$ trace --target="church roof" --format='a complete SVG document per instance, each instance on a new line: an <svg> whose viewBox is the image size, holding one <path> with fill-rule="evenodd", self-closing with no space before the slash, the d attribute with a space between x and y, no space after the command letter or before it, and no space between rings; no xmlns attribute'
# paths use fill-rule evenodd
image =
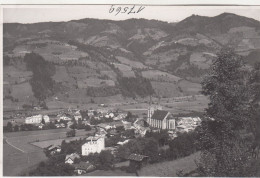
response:
<svg viewBox="0 0 260 178"><path fill-rule="evenodd" d="M160 110L156 110L152 116L151 118L157 120L162 120L166 117L169 112L168 111Z"/></svg>

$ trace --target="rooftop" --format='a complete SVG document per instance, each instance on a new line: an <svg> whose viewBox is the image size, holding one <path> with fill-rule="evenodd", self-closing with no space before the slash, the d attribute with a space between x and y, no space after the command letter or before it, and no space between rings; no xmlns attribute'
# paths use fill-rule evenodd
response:
<svg viewBox="0 0 260 178"><path fill-rule="evenodd" d="M91 163L87 162L82 162L82 161L79 163L74 165L75 169L78 169L87 170L91 167L89 166L93 166Z"/></svg>
<svg viewBox="0 0 260 178"><path fill-rule="evenodd" d="M148 158L148 156L136 154L132 153L134 154L129 155L128 159L130 160L137 161L141 161L145 158Z"/></svg>
<svg viewBox="0 0 260 178"><path fill-rule="evenodd" d="M73 153L69 155L66 155L66 156L65 160L69 159L69 158L74 161L76 157L77 158L81 158L80 157L77 153Z"/></svg>
<svg viewBox="0 0 260 178"><path fill-rule="evenodd" d="M166 117L169 112L168 111L160 110L156 110L152 116L152 119L158 120L162 120Z"/></svg>

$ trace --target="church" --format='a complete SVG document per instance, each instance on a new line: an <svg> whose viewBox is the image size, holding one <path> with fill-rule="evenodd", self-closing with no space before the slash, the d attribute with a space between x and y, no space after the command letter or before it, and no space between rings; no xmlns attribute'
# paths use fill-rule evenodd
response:
<svg viewBox="0 0 260 178"><path fill-rule="evenodd" d="M171 113L167 111L161 109L163 108L160 107L149 107L148 110L148 116L147 121L150 126L154 128L170 130L174 130L175 128L175 120Z"/></svg>

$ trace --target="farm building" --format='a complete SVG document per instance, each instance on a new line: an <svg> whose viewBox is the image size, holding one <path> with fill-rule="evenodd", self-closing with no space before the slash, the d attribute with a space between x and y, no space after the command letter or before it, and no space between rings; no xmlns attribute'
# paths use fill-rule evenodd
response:
<svg viewBox="0 0 260 178"><path fill-rule="evenodd" d="M44 149L47 151L52 155L54 155L56 153L60 153L61 151L61 147L58 145L59 146L51 145L46 148Z"/></svg>
<svg viewBox="0 0 260 178"><path fill-rule="evenodd" d="M80 156L76 153L71 153L73 154L67 155L66 154L65 163L70 164L74 164L75 159L78 158L79 160Z"/></svg>
<svg viewBox="0 0 260 178"><path fill-rule="evenodd" d="M88 162L81 162L79 163L74 165L75 170L74 171L79 175L84 174L91 171L95 170L95 166Z"/></svg>
<svg viewBox="0 0 260 178"><path fill-rule="evenodd" d="M95 137L91 136L87 138L86 143L82 145L82 155L85 156L89 155L91 153L100 153L103 149L104 151L105 145L105 141L104 137Z"/></svg>
<svg viewBox="0 0 260 178"><path fill-rule="evenodd" d="M170 112L162 110L158 110L154 111L150 110L150 113L148 108L148 116L147 121L151 127L152 127L160 129L174 130L175 128L175 120L171 114Z"/></svg>
<svg viewBox="0 0 260 178"><path fill-rule="evenodd" d="M42 122L43 119L45 121L45 123L50 122L49 116L45 115L44 116L40 114L38 115L37 115L29 117L26 118L25 121L26 124L38 124Z"/></svg>
<svg viewBox="0 0 260 178"><path fill-rule="evenodd" d="M135 169L139 169L147 164L148 164L149 157L144 155L134 154L132 154L126 159L130 161L129 166L135 168Z"/></svg>

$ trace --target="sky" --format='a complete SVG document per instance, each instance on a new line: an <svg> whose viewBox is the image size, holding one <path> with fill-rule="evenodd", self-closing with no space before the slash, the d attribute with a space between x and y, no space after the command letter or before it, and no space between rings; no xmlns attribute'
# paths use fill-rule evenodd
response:
<svg viewBox="0 0 260 178"><path fill-rule="evenodd" d="M143 6L145 8L138 13L133 13L129 14L125 13L122 13L124 8L128 7L128 12L134 5L114 5L111 10L111 5L40 5L21 5L17 6L3 6L3 23L11 23L15 22L22 23L28 23L45 22L54 21L52 22L75 20L86 18L108 19L115 20L123 20L131 18L139 18L154 19L163 21L172 22L180 21L193 14L197 15L206 16L215 16L220 14L224 12L234 13L238 15L249 17L260 21L260 6ZM134 11L137 11L141 6L136 4ZM116 15L117 11L120 6L122 10ZM113 10L114 9L112 13L108 12Z"/></svg>

